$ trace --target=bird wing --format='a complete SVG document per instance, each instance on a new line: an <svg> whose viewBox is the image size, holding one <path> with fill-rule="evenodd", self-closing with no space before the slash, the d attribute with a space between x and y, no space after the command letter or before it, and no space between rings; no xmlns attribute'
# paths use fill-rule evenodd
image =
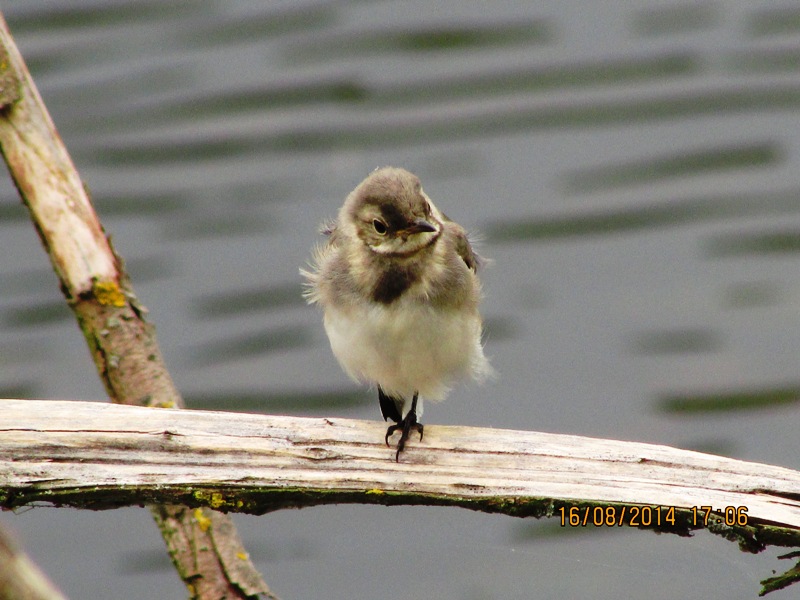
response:
<svg viewBox="0 0 800 600"><path fill-rule="evenodd" d="M470 242L466 231L459 225L454 222L450 221L447 224L453 233L454 244L455 250L470 270L477 271L478 267L483 266L483 259L474 251Z"/></svg>

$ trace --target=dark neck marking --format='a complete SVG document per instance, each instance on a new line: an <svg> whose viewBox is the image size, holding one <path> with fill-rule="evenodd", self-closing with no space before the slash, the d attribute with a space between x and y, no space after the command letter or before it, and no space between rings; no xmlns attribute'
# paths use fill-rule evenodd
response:
<svg viewBox="0 0 800 600"><path fill-rule="evenodd" d="M408 266L402 266L398 264L390 264L387 269L382 270L377 282L372 291L372 299L376 302L387 305L392 303L396 300L418 280L418 269Z"/></svg>

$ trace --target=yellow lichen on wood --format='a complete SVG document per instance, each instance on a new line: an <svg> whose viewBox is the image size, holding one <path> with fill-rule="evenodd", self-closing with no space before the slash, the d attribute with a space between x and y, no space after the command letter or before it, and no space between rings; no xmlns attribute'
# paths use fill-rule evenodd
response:
<svg viewBox="0 0 800 600"><path fill-rule="evenodd" d="M126 298L115 281L95 281L92 290L94 296L100 304L105 305L114 306L120 308L124 307L126 303Z"/></svg>
<svg viewBox="0 0 800 600"><path fill-rule="evenodd" d="M194 516L201 530L205 532L209 529L212 523L211 519L205 516L202 508L197 508L194 512Z"/></svg>
<svg viewBox="0 0 800 600"><path fill-rule="evenodd" d="M17 73L12 67L6 48L0 45L0 107L4 107L9 106L14 103L19 99L19 92L20 84Z"/></svg>

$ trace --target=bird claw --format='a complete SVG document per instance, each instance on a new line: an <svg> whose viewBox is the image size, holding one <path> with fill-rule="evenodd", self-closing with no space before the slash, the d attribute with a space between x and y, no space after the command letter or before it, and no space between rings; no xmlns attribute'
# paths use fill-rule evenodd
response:
<svg viewBox="0 0 800 600"><path fill-rule="evenodd" d="M400 431L401 435L397 445L396 462L399 462L399 458L400 454L403 450L412 430L418 431L420 435L420 441L422 441L424 428L423 424L417 422L415 411L411 410L401 421L388 427L385 438L386 445L389 446L389 438L395 431Z"/></svg>

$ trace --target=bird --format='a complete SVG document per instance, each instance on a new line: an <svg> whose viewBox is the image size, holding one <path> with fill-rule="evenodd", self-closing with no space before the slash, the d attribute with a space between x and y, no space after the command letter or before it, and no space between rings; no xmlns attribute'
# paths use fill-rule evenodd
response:
<svg viewBox="0 0 800 600"><path fill-rule="evenodd" d="M400 432L395 459L398 463L412 431L423 437L423 400L442 401L456 382L468 378L481 382L494 373L482 344L483 325L479 309L482 293L477 271L485 262L473 249L465 229L439 210L424 191L417 176L402 168L385 167L374 170L346 198L335 221L322 224L326 242L315 247L308 268L299 270L305 279L305 299L322 308L324 326L332 351L342 368L353 380L377 387L380 408L384 421L392 421L385 434L386 446L394 432Z"/></svg>

